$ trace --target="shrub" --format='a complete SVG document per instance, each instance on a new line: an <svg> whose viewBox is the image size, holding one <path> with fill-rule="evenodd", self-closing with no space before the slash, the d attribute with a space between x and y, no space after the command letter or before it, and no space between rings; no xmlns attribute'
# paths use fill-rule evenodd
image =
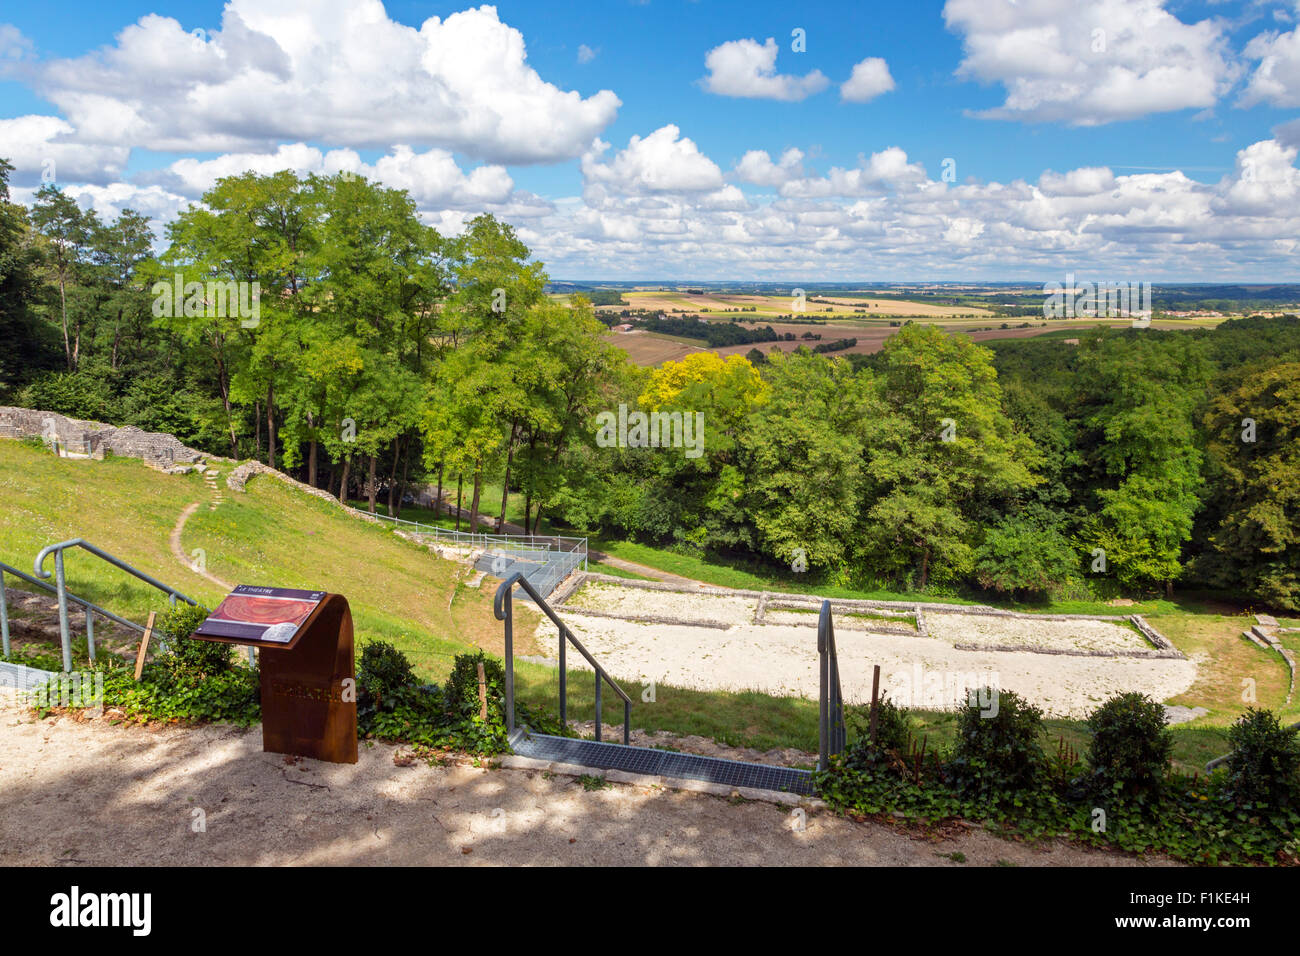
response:
<svg viewBox="0 0 1300 956"><path fill-rule="evenodd" d="M360 660L357 667L358 708L367 712L378 710L392 710L409 696L408 692L416 686L416 679L411 664L404 654L389 643L376 641L363 646Z"/></svg>
<svg viewBox="0 0 1300 956"><path fill-rule="evenodd" d="M475 752L492 754L504 751L508 746L504 691L505 675L503 662L487 656L481 649L471 653L457 655L444 690L444 701L448 716L457 722L457 731L453 736L455 745ZM483 663L486 687L487 717L482 718L479 696L478 666Z"/></svg>
<svg viewBox="0 0 1300 956"><path fill-rule="evenodd" d="M452 671L446 683L444 697L449 714L462 718L477 718L480 713L479 688L477 667L480 662L484 667L489 718L497 711L504 721L504 696L505 676L503 663L479 650L472 653L457 655L454 660Z"/></svg>
<svg viewBox="0 0 1300 956"><path fill-rule="evenodd" d="M878 703L876 737L873 743L870 734L870 707L851 707L846 714L846 722L855 735L853 741L846 747L843 758L844 766L857 770L866 770L882 766L888 766L902 771L907 769L902 759L908 748L911 736L907 710L896 704L883 694Z"/></svg>
<svg viewBox="0 0 1300 956"><path fill-rule="evenodd" d="M164 634L168 652L158 659L158 663L173 674L183 672L198 677L213 676L227 672L232 668L231 657L233 648L231 644L192 639L190 635L208 616L209 612L205 608L184 604L178 604L171 607L156 620L156 628Z"/></svg>
<svg viewBox="0 0 1300 956"><path fill-rule="evenodd" d="M984 688L979 695L995 705L985 708L972 698L959 713L958 728L954 749L946 769L956 789L964 795L998 803L1014 799L1018 793L1034 788L1041 778L1045 765L1045 756L1040 741L1042 730L1042 712L1012 691Z"/></svg>
<svg viewBox="0 0 1300 956"><path fill-rule="evenodd" d="M137 721L231 722L246 726L260 720L260 677L256 668L230 667L226 670L207 674L192 669L170 667L165 659L146 666L140 682L135 682L131 668L115 668L105 672L104 707L122 710L126 718Z"/></svg>
<svg viewBox="0 0 1300 956"><path fill-rule="evenodd" d="M1174 742L1167 728L1167 717L1163 706L1145 695L1135 692L1115 696L1104 703L1087 719L1092 738L1088 761L1096 789L1130 797L1160 792L1168 769Z"/></svg>
<svg viewBox="0 0 1300 956"><path fill-rule="evenodd" d="M1229 740L1234 749L1227 762L1228 772L1225 793L1239 805L1272 810L1300 807L1300 729L1282 726L1274 713L1250 707L1228 730Z"/></svg>
<svg viewBox="0 0 1300 956"><path fill-rule="evenodd" d="M1012 517L989 529L977 552L974 577L982 588L1009 593L1014 598L1018 590L1047 595L1059 582L1068 578L1077 561L1076 554L1069 541L1056 529L1043 526L1030 517Z"/></svg>
<svg viewBox="0 0 1300 956"><path fill-rule="evenodd" d="M109 369L86 364L76 372L51 371L35 379L18 394L18 404L24 407L62 414L75 419L109 422L117 419L119 410L111 380L118 376Z"/></svg>

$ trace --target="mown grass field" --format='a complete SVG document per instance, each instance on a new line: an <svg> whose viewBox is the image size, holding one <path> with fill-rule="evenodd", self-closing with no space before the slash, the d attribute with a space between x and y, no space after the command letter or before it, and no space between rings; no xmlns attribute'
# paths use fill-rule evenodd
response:
<svg viewBox="0 0 1300 956"><path fill-rule="evenodd" d="M179 514L190 503L202 505L186 524L181 543L186 556L202 548L209 572L228 582L322 589L345 594L352 606L358 642L388 640L408 654L422 678L443 681L456 654L478 647L500 655L503 633L491 610L494 580L487 578L480 589L466 587L467 571L382 528L269 477L254 477L244 493L224 490L224 502L209 512L210 493L200 477L163 475L134 460L79 461L55 458L39 445L0 440L0 560L26 570L41 547L66 538L83 537L212 607L224 591L176 560L167 542ZM1153 600L1122 609L1142 613L1202 667L1199 683L1174 703L1208 708L1208 715L1174 729L1177 765L1190 773L1227 748L1223 729L1245 708L1246 680L1260 705L1281 710L1287 672L1278 655L1262 651L1239 636L1249 618L1234 609L1191 597L1173 601ZM658 685L652 703L642 699L643 688L630 684L634 727L710 737L738 747L817 749L817 702L755 693L709 693ZM716 563L639 544L592 539L592 547L630 561L722 586L901 600L920 597L891 592L817 588L795 575ZM165 606L164 596L87 554L74 551L67 558L68 583L74 591L136 621ZM520 660L516 669L521 699L554 711L558 676L553 668ZM570 718L591 719L595 705L590 673L572 671L569 683ZM916 735L929 737L931 747L951 739L955 718L948 713L915 713ZM516 602L516 652L537 653L532 637L537 613ZM1081 721L1048 721L1051 740L1061 737L1081 750L1088 736ZM1073 602L1034 607L1040 611L1116 613L1102 602ZM621 704L607 691L603 716L607 724L621 723ZM1294 704L1282 714L1286 721L1300 720L1300 706ZM540 642L555 641L547 628ZM1286 639L1300 651L1295 634Z"/></svg>

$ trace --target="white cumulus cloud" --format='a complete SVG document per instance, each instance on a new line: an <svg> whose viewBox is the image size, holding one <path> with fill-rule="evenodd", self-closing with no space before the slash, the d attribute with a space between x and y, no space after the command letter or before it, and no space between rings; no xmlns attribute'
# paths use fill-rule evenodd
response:
<svg viewBox="0 0 1300 956"><path fill-rule="evenodd" d="M701 153L693 140L681 136L678 126L669 124L644 137L633 135L626 148L617 153L608 163L600 159L610 146L598 140L583 158L581 166L585 183L615 194L638 195L650 193L701 192L718 190L724 185L721 170L713 161Z"/></svg>
<svg viewBox="0 0 1300 956"><path fill-rule="evenodd" d="M1268 32L1255 37L1245 47L1244 54L1247 58L1258 61L1239 100L1239 105L1248 106L1263 102L1278 107L1300 107L1300 27L1286 33Z"/></svg>
<svg viewBox="0 0 1300 956"><path fill-rule="evenodd" d="M0 158L6 158L15 168L12 179L13 185L30 185L42 181L77 181L103 184L112 182L120 176L129 156L128 147L108 144L86 144L77 141L75 127L59 117L36 115L27 115L10 119L0 119Z"/></svg>
<svg viewBox="0 0 1300 956"><path fill-rule="evenodd" d="M840 86L841 99L848 102L866 102L884 93L895 89L895 83L884 58L870 57L861 61L854 66L848 80Z"/></svg>
<svg viewBox="0 0 1300 956"><path fill-rule="evenodd" d="M803 76L776 73L777 46L774 39L769 37L762 45L752 39L742 39L726 42L712 49L706 54L705 63L708 73L702 82L707 91L724 96L767 99L792 102L802 100L826 88L830 81L817 69Z"/></svg>
<svg viewBox="0 0 1300 956"><path fill-rule="evenodd" d="M740 181L762 186L779 187L793 179L803 178L806 174L802 162L805 154L797 148L789 148L782 153L779 162L774 162L768 152L761 150L748 150L734 169L734 174Z"/></svg>
<svg viewBox="0 0 1300 956"><path fill-rule="evenodd" d="M494 163L552 162L576 157L614 118L621 101L607 89L586 98L545 81L528 63L522 33L499 20L496 8L488 5L425 20L417 30L390 19L380 0L230 0L224 9L220 31L186 30L176 19L150 14L122 30L113 45L78 58L50 60L9 69L58 107L84 142L124 144L158 150L229 152L270 149L280 142L325 141L356 148L385 148L394 142L451 150Z"/></svg>
<svg viewBox="0 0 1300 956"><path fill-rule="evenodd" d="M947 0L942 14L949 29L962 34L964 57L956 73L963 78L1002 85L1007 90L1003 105L975 114L985 118L1062 122L1085 126L1132 119L1155 113L1212 107L1235 81L1238 69L1227 50L1224 25L1213 18L1186 24L1165 9L1165 0L1019 0L1015 3L984 0Z"/></svg>

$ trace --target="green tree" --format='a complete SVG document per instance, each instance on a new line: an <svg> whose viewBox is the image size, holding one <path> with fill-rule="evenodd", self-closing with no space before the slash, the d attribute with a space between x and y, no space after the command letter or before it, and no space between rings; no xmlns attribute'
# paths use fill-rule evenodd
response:
<svg viewBox="0 0 1300 956"><path fill-rule="evenodd" d="M1046 594L1069 578L1078 564L1077 553L1066 536L1053 526L1043 510L1039 508L1037 520L1028 513L1009 517L988 529L976 552L975 577L981 587L1010 594L1014 598L1018 591Z"/></svg>
<svg viewBox="0 0 1300 956"><path fill-rule="evenodd" d="M1210 549L1201 559L1201 568L1213 585L1233 590L1283 609L1300 610L1300 475L1300 362L1284 362L1246 373L1236 387L1214 398L1205 417L1209 455L1216 480L1214 508L1219 517L1211 535Z"/></svg>
<svg viewBox="0 0 1300 956"><path fill-rule="evenodd" d="M58 360L58 347L35 311L41 296L40 253L24 207L10 201L9 178L14 166L0 158L0 340L6 344L0 351L0 396L23 385L33 374L54 368Z"/></svg>
<svg viewBox="0 0 1300 956"><path fill-rule="evenodd" d="M770 388L770 399L751 412L742 436L747 475L746 504L766 553L802 570L811 567L843 570L851 551L861 503L863 459L862 421L878 412L867 376L856 376L844 359L831 360L802 351L791 355L773 351L764 375Z"/></svg>
<svg viewBox="0 0 1300 956"><path fill-rule="evenodd" d="M1086 547L1104 549L1108 569L1124 587L1133 588L1163 582L1168 593L1182 571L1182 547L1190 538L1202 483L1200 471L1202 460L1195 423L1210 373L1199 342L1176 336L1155 337L1133 331L1121 335L1101 331L1081 341L1079 360L1081 449L1092 494L1082 536Z"/></svg>
<svg viewBox="0 0 1300 956"><path fill-rule="evenodd" d="M861 539L861 562L901 578L911 575L921 589L933 580L958 580L972 570L981 515L999 512L1039 481L1034 471L1041 458L1029 437L1015 431L1001 406L1001 394L991 352L962 335L948 335L936 327L908 324L886 341L874 387L879 404L890 411L866 422L864 470L867 478Z"/></svg>
<svg viewBox="0 0 1300 956"><path fill-rule="evenodd" d="M104 295L99 307L111 316L111 339L109 345L109 366L118 370L124 341L131 347L134 364L142 362L146 354L148 323L151 301L143 282L142 267L149 261L154 237L147 218L130 209L124 209L112 223L95 226L90 235L90 259Z"/></svg>
<svg viewBox="0 0 1300 956"><path fill-rule="evenodd" d="M83 315L75 314L70 328L68 312L68 287L82 279L82 273L88 263L92 235L99 224L93 210L83 211L74 200L52 185L48 184L39 189L30 218L35 228L45 241L45 257L59 292L59 309L67 371L75 371L80 357L80 332Z"/></svg>

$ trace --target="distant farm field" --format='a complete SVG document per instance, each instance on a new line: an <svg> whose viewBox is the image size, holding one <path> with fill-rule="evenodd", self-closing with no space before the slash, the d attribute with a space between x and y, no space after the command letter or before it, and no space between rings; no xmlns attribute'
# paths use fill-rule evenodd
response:
<svg viewBox="0 0 1300 956"><path fill-rule="evenodd" d="M709 349L703 339L691 339L640 330L627 332L608 332L610 341L625 350L633 364L648 367L670 360L678 361L694 352L713 351L720 355L746 354L754 347L765 353L775 348L790 352L802 345L812 346L819 343L802 340L736 345ZM1065 339L1075 337L1097 326L1125 327L1131 323L1126 319L1104 320L1093 319L1043 320L1010 319L1005 321L1009 328L1000 328L1004 321L993 318L979 319L920 320L926 323L939 325L950 331L964 332L977 342L1048 335ZM793 333L797 337L808 331L821 335L820 343L851 338L858 340L854 346L831 354L873 353L881 349L885 340L898 331L898 326L891 326L888 320L866 320L840 316L819 324L784 323L766 319L743 319L742 324L747 328L770 325L777 334ZM1160 329L1184 329L1216 324L1218 320L1168 320L1154 319L1150 327ZM1017 327L1026 321L1031 321L1030 328ZM721 316L716 321L728 321Z"/></svg>
<svg viewBox="0 0 1300 956"><path fill-rule="evenodd" d="M628 308L658 310L673 314L673 310L684 310L688 314L734 314L752 309L748 314L768 318L793 312L793 298L789 295L695 294L663 291L632 291L623 293ZM907 300L807 296L802 310L809 315L826 315L838 318L858 316L864 318L876 316L889 317L935 318L956 317L990 318L993 314L986 309L970 306L956 306ZM623 306L602 306L601 310L620 310Z"/></svg>

